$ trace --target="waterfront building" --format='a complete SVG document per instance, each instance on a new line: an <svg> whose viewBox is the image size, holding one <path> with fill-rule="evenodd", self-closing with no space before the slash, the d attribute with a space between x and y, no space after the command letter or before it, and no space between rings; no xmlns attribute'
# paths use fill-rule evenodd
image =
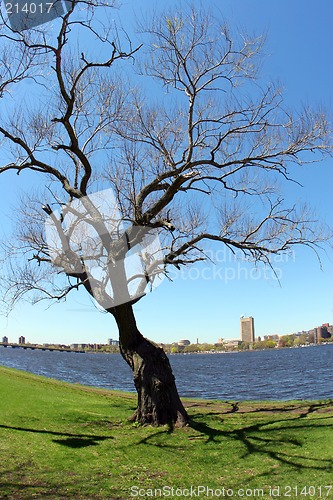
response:
<svg viewBox="0 0 333 500"><path fill-rule="evenodd" d="M240 326L241 338L242 342L254 343L255 339L254 324L254 318L250 316L251 317L241 317L240 320Z"/></svg>
<svg viewBox="0 0 333 500"><path fill-rule="evenodd" d="M24 336L20 336L19 339L19 344L25 344L26 342L26 340Z"/></svg>
<svg viewBox="0 0 333 500"><path fill-rule="evenodd" d="M315 343L319 343L321 340L322 339L326 339L331 338L330 326L329 323L325 323L321 325L323 326L316 327L314 330L314 341Z"/></svg>
<svg viewBox="0 0 333 500"><path fill-rule="evenodd" d="M108 345L112 345L119 346L119 340L115 340L111 338L109 338L108 341Z"/></svg>
<svg viewBox="0 0 333 500"><path fill-rule="evenodd" d="M239 339L226 339L224 344L227 349L232 348L238 348L240 346L241 342Z"/></svg>
<svg viewBox="0 0 333 500"><path fill-rule="evenodd" d="M190 341L186 339L183 339L177 342L178 346L184 346L184 347L191 344L191 342Z"/></svg>
<svg viewBox="0 0 333 500"><path fill-rule="evenodd" d="M2 337L2 343L8 343L8 338L9 337L6 336Z"/></svg>
<svg viewBox="0 0 333 500"><path fill-rule="evenodd" d="M279 335L275 334L273 335L265 335L264 337L264 341L271 340L278 341L279 339Z"/></svg>

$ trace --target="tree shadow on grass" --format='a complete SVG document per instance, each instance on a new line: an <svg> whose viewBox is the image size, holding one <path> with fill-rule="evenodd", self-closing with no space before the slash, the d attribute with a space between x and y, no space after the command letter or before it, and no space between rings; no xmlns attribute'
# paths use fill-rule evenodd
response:
<svg viewBox="0 0 333 500"><path fill-rule="evenodd" d="M90 446L95 446L101 441L103 441L107 439L112 439L112 438L95 436L95 437L91 438L85 437L69 437L65 439L52 439L52 442L71 448L75 449L76 448L82 448Z"/></svg>
<svg viewBox="0 0 333 500"><path fill-rule="evenodd" d="M59 436L59 439L52 439L52 442L71 448L81 448L91 446L96 446L99 442L104 441L110 439L114 439L110 436L100 436L88 434L78 434L68 433L53 431L25 428L21 427L17 427L0 424L0 428L11 430L20 431L31 433L46 434L53 436Z"/></svg>
<svg viewBox="0 0 333 500"><path fill-rule="evenodd" d="M52 487L46 482L40 482L32 484L28 482L26 483L17 481L9 480L0 480L0 498L7 499L13 499L17 500L22 499L26 500L32 498L40 498L44 499L48 497L55 499L66 498L63 494L59 497L59 488ZM69 493L67 498L73 498ZM7 474L10 475L10 472Z"/></svg>
<svg viewBox="0 0 333 500"><path fill-rule="evenodd" d="M245 452L238 458L243 459L255 454L267 458L273 459L276 463L280 463L302 471L306 469L333 472L333 458L316 457L302 453L303 441L293 436L294 431L301 430L309 432L320 427L333 428L333 414L317 417L306 420L306 416L323 407L319 403L308 406L308 410L285 418L256 423L248 426L238 426L239 421L235 421L232 430L223 428L223 421L228 422L228 426L233 423L233 416L223 420L223 415L234 412L227 411L223 413L197 413L191 417L190 427L199 434L192 436L188 436L188 440L200 440L206 444L220 445L222 441L237 442L242 444ZM169 441L156 443L156 439L169 431L154 433L140 440L138 444L157 446L161 448L177 448L177 445L170 444ZM203 421L208 418L218 424L212 426ZM278 408L274 409L278 414Z"/></svg>
<svg viewBox="0 0 333 500"><path fill-rule="evenodd" d="M325 470L328 472L333 472L333 458L322 458L293 453L296 446L300 451L303 446L303 442L286 435L281 437L281 432L287 433L294 430L305 429L310 431L318 428L317 420L325 427L333 427L333 416L322 417L317 419L312 419L307 422L303 420L306 415L302 414L294 418L281 419L238 428L231 430L223 430L214 428L199 420L205 418L206 414L198 414L192 417L191 427L205 436L206 443L213 442L217 442L222 438L228 438L242 443L245 448L245 453L239 458L245 458L255 453L271 458L278 462L300 469ZM294 448L291 452L276 450L277 446L285 448L286 444ZM324 420L331 420L328 423L322 424ZM287 425L275 427L284 423Z"/></svg>
<svg viewBox="0 0 333 500"><path fill-rule="evenodd" d="M31 485L17 482L1 482L0 480L0 498L14 498L18 499L23 498L28 498L24 492L24 490L26 490L31 489ZM35 487L35 488L38 493L42 487L40 486ZM20 496L23 495L25 496Z"/></svg>
<svg viewBox="0 0 333 500"><path fill-rule="evenodd" d="M62 500L66 499L73 500L74 496L76 500L92 500L91 494L84 494L80 493L74 494L69 488L73 487L73 482L66 481L63 477L60 485L59 482L54 482L39 480L32 480L28 477L23 477L17 473L19 472L15 469L11 471L7 471L0 480L0 499L23 500L29 500L34 498L38 498L44 500L48 498L51 500ZM103 495L94 494L94 500L105 498Z"/></svg>

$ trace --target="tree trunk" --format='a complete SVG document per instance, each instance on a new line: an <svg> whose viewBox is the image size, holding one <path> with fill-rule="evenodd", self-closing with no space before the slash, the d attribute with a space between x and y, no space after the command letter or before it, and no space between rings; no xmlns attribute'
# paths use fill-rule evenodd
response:
<svg viewBox="0 0 333 500"><path fill-rule="evenodd" d="M173 426L182 427L189 423L189 418L179 397L171 367L168 359L163 349L157 346L142 336L137 327L133 311L132 305L128 303L115 307L112 313L116 320L119 329L120 351L123 357L133 371L134 377L134 382L138 395L138 405L135 413L132 418L141 424L162 425L168 424Z"/></svg>

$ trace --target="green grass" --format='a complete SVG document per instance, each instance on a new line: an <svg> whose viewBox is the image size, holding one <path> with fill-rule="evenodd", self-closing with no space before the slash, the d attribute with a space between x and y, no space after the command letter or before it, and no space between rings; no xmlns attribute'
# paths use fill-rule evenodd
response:
<svg viewBox="0 0 333 500"><path fill-rule="evenodd" d="M333 401L309 402L275 402L241 403L237 406L227 402L195 400L184 400L192 419L192 427L171 431L167 428L138 427L128 422L127 418L135 409L135 395L72 385L10 369L0 367L0 498L19 499L57 499L68 498L93 500L101 498L122 499L152 497L151 489L167 487L175 489L175 498L185 498L186 494L176 490L202 485L213 489L232 488L236 499L239 488L247 489L244 498L270 498L269 491L270 487L280 487L280 498L333 498L333 486L330 492L325 487L333 484ZM145 496L131 496L131 487L139 487L145 490ZM316 488L302 491L308 495L300 495L302 488L311 486ZM298 488L298 496L295 489L289 492L288 486ZM155 496L161 499L161 492L157 491ZM226 491L222 498L229 498Z"/></svg>

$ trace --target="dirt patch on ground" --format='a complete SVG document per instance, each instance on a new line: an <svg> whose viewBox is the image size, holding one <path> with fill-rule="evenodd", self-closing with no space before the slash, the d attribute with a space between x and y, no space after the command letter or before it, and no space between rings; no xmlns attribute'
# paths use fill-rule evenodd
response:
<svg viewBox="0 0 333 500"><path fill-rule="evenodd" d="M208 401L198 400L185 403L186 408L195 412L198 410L205 413L215 413L221 415L233 413L239 413L243 414L252 413L279 414L286 412L305 416L314 413L333 413L333 400L327 401L310 402L308 401L284 402L233 402Z"/></svg>

